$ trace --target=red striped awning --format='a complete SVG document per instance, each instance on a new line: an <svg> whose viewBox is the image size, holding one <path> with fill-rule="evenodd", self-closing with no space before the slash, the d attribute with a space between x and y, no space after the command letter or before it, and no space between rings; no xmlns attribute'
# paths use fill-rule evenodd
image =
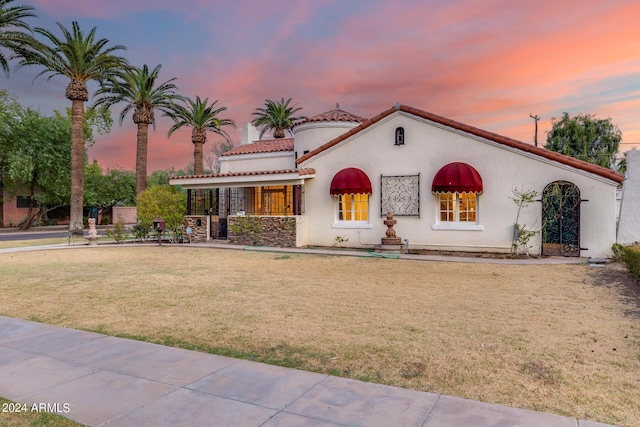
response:
<svg viewBox="0 0 640 427"><path fill-rule="evenodd" d="M432 187L432 192L437 193L451 192L466 193L483 193L483 184L480 174L471 166L465 163L459 162L455 162L446 165L437 172L433 180Z"/></svg>
<svg viewBox="0 0 640 427"><path fill-rule="evenodd" d="M371 183L367 175L362 170L355 168L347 168L338 172L332 179L330 187L330 194L333 195L356 194L372 194L372 188Z"/></svg>

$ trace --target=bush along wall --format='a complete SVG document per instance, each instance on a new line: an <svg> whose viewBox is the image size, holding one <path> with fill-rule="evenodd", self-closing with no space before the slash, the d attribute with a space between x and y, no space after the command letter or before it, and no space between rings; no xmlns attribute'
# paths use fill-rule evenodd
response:
<svg viewBox="0 0 640 427"><path fill-rule="evenodd" d="M640 246L627 246L622 248L622 259L629 271L636 281L640 282Z"/></svg>

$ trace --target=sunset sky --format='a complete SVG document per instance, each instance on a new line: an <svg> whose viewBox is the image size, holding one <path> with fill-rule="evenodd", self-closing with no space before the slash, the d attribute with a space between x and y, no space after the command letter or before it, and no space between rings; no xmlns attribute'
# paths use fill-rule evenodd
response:
<svg viewBox="0 0 640 427"><path fill-rule="evenodd" d="M97 26L97 37L128 48L120 53L136 66L162 64L160 82L175 77L180 94L219 100L218 105L228 107L221 117L236 120L238 130L228 129L234 143L239 144L241 127L251 119L251 113L267 99L292 98L303 110L299 113L311 116L339 107L357 115L370 118L398 102L533 144L534 121L529 114L540 116L538 139L543 146L553 118L565 112L594 114L598 118L610 118L623 132L622 152L640 144L640 3L636 0L562 0L529 2L508 0L234 0L16 0L14 4L34 6L38 17L27 21L61 35L55 21L69 28L75 19L86 32ZM42 69L31 67L13 71L8 79L0 74L0 87L17 95L21 103L48 114L71 105L63 96L68 81L61 77L33 79ZM121 127L117 121L122 105L113 109L114 124L111 134L99 135L88 156L104 167L133 170L135 163L136 128L129 114ZM170 168L183 169L194 159L189 129L166 138L171 122L158 112L156 129L149 132L148 171ZM205 156L220 137L209 133Z"/></svg>

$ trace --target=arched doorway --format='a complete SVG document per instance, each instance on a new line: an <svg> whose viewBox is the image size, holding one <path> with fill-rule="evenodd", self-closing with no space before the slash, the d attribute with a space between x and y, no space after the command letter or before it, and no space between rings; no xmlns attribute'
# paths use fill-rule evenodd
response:
<svg viewBox="0 0 640 427"><path fill-rule="evenodd" d="M542 254L552 256L580 256L580 207L581 201L579 188L572 183L565 181L555 181L546 186L542 195Z"/></svg>

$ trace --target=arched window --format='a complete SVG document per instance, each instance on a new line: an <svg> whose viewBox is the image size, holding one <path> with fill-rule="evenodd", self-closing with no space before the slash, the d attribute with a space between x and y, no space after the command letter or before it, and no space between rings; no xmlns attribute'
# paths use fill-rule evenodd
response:
<svg viewBox="0 0 640 427"><path fill-rule="evenodd" d="M455 162L446 165L438 171L433 180L432 191L438 198L438 212L434 229L448 229L452 228L469 229L481 229L478 225L478 206L479 196L483 190L482 180L478 172L471 166L465 163Z"/></svg>
<svg viewBox="0 0 640 427"><path fill-rule="evenodd" d="M336 215L335 222L345 224L368 224L369 218L369 197L372 193L372 188L371 183L367 175L362 170L355 168L347 168L338 172L332 180L330 188L330 194L336 198Z"/></svg>
<svg viewBox="0 0 640 427"><path fill-rule="evenodd" d="M405 139L405 135L404 128L402 127L398 127L395 131L395 140L394 145L404 145Z"/></svg>

